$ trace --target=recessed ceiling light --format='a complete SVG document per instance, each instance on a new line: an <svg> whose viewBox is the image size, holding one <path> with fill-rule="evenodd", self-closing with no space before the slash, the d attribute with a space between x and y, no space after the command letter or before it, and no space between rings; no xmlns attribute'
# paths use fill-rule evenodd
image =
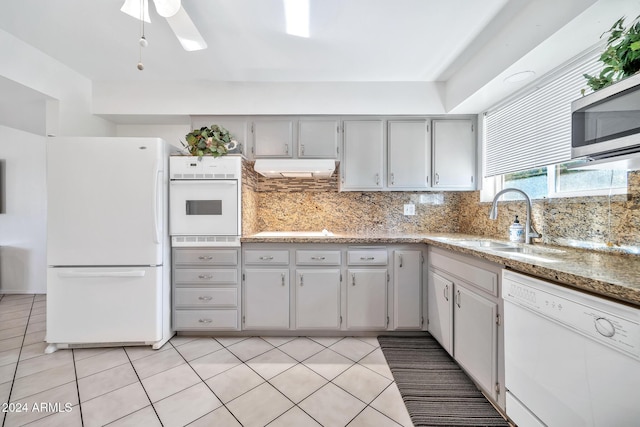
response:
<svg viewBox="0 0 640 427"><path fill-rule="evenodd" d="M286 26L286 32L291 35L308 38L309 36L309 0L283 0L285 12Z"/></svg>
<svg viewBox="0 0 640 427"><path fill-rule="evenodd" d="M533 77L535 74L535 72L530 70L525 70L527 71L518 72L508 76L504 79L504 82L510 83L514 83L523 81Z"/></svg>

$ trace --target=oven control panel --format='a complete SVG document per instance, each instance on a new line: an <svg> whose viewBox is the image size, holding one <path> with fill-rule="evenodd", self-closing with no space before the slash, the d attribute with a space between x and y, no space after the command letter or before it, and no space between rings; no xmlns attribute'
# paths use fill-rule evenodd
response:
<svg viewBox="0 0 640 427"><path fill-rule="evenodd" d="M223 179L234 179L238 180L241 178L242 160L240 155L229 155L220 157L204 156L200 158L196 156L170 156L170 180L200 180Z"/></svg>

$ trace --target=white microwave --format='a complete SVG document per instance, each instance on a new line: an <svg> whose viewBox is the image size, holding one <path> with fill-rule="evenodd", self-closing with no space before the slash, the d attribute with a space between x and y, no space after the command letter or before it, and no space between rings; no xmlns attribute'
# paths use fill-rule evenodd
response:
<svg viewBox="0 0 640 427"><path fill-rule="evenodd" d="M640 152L640 75L634 75L572 102L572 127L571 148L572 158L588 158L594 160L616 157Z"/></svg>

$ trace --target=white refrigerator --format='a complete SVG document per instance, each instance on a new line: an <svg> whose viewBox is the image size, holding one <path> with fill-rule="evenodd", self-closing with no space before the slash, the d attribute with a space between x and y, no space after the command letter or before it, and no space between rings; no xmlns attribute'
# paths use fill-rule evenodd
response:
<svg viewBox="0 0 640 427"><path fill-rule="evenodd" d="M168 145L160 138L68 138L54 137L47 140L47 323L46 340L48 353L60 348L102 346L149 345L159 349L173 334L170 323L170 254L168 230Z"/></svg>

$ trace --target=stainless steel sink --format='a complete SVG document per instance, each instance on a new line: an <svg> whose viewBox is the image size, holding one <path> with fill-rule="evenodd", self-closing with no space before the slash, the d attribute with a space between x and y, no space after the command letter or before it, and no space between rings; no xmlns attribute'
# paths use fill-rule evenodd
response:
<svg viewBox="0 0 640 427"><path fill-rule="evenodd" d="M454 241L461 245L468 246L472 246L486 248L508 248L510 245L504 243L496 242L489 240L479 240L472 239L468 240L460 240Z"/></svg>

